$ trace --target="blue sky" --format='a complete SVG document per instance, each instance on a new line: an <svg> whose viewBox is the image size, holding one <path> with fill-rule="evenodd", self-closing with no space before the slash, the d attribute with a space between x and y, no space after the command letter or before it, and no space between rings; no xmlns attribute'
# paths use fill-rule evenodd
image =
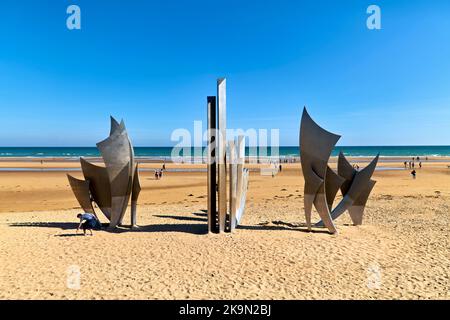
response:
<svg viewBox="0 0 450 320"><path fill-rule="evenodd" d="M92 146L109 133L109 115L125 119L132 140L136 146L166 146L175 144L170 139L171 132L179 127L193 130L193 121L206 119L206 96L215 94L216 77L226 76L228 80L228 126L235 128L280 128L281 145L297 145L301 108L306 104L312 117L324 127L343 136L339 145L450 145L450 0L419 1L409 0L284 1L242 0L213 1L63 0L2 0L0 9L0 146ZM66 7L71 4L80 5L82 17L82 30L69 31L66 27ZM366 26L366 8L373 3L379 5L382 11L382 30L369 30Z"/></svg>

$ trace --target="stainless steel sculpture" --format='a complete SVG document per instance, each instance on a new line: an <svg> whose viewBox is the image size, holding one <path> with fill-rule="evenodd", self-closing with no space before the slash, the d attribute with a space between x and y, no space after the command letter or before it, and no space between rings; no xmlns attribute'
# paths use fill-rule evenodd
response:
<svg viewBox="0 0 450 320"><path fill-rule="evenodd" d="M333 221L348 209L355 225L362 223L362 217L368 197L375 183L371 178L376 166L378 160L378 156L365 168L359 172L352 168L341 152L338 164L338 173L334 172L328 165L328 161L331 155L333 149L340 137L323 129L313 121L304 107L301 121L300 138L300 152L302 169L305 181L304 196L305 217L308 230L311 230L311 217L313 204L322 220L314 225L317 227L326 227L330 233L336 233L337 231ZM335 197L340 188L343 194L343 198L339 204L333 209L333 205Z"/></svg>
<svg viewBox="0 0 450 320"><path fill-rule="evenodd" d="M355 170L344 156L342 152L340 152L338 162L338 174L346 180L341 186L341 191L344 198L334 210L331 215L334 220L345 212L345 210L348 210L351 218L354 225L362 225L363 215L366 203L371 192L377 181L371 180L372 175L375 170L379 158L378 154L367 167L359 171Z"/></svg>
<svg viewBox="0 0 450 320"><path fill-rule="evenodd" d="M111 127L110 136L103 141L98 143L97 146L102 156L105 167L98 166L91 163L84 158L80 158L80 161L85 181L76 179L69 175L68 178L73 191L83 209L86 211L87 205L86 194L88 192L90 207L94 201L110 222L110 227L114 228L122 223L130 198L131 196L131 226L136 228L136 206L140 188L138 168L134 158L134 151L123 121L119 124L115 119L111 117ZM85 183L83 186L81 182Z"/></svg>
<svg viewBox="0 0 450 320"><path fill-rule="evenodd" d="M304 202L306 223L309 230L311 230L311 221L312 207L314 205L320 217L330 232L334 233L337 231L331 218L329 205L332 199L328 199L325 193L327 180L331 182L329 184L332 189L337 191L340 187L339 180L328 166L328 160L335 145L340 138L340 136L331 133L323 129L315 123L304 108L301 121L300 138L300 152L302 169L305 181L304 192ZM328 180L326 176L334 178Z"/></svg>
<svg viewBox="0 0 450 320"><path fill-rule="evenodd" d="M208 130L207 162L208 174L208 231L213 233L228 232L232 232L240 222L245 210L246 195L248 187L249 173L248 169L244 169L245 151L245 140L243 136L239 136L235 141L230 141L227 145L226 134L226 79L218 79L217 86L218 103L216 107L216 97L212 96L207 98ZM227 204L227 170L229 173L229 201ZM227 169L227 160L229 168Z"/></svg>
<svg viewBox="0 0 450 320"><path fill-rule="evenodd" d="M207 121L208 129L207 162L208 188L207 193L208 209L208 232L219 233L218 222L218 214L216 205L217 187L216 183L217 179L216 152L217 141L216 140L216 96L211 96L207 98Z"/></svg>
<svg viewBox="0 0 450 320"><path fill-rule="evenodd" d="M227 200L226 179L227 175L226 156L227 141L226 138L226 79L222 78L217 80L217 97L218 103L217 107L218 125L217 131L218 129L217 143L218 153L217 157L218 163L218 208L219 228L219 232L225 231L226 218L227 212Z"/></svg>

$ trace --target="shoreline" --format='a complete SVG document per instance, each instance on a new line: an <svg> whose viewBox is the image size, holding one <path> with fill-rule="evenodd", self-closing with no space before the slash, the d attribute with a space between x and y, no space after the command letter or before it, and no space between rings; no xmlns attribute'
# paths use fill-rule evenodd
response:
<svg viewBox="0 0 450 320"><path fill-rule="evenodd" d="M25 156L23 157L0 157L0 163L5 162L48 162L78 162L81 157L89 161L96 162L102 162L102 157L85 157L81 156L74 157L39 157ZM170 156L166 157L162 156L155 157L137 156L134 158L140 163L160 163L164 162L169 163L175 163ZM379 162L387 162L410 161L414 158L416 160L417 156L411 156L407 155L399 156L387 156L379 155ZM421 162L450 162L450 156L432 155L419 156ZM351 161L371 161L377 155L351 156L346 155L346 158ZM185 157L183 164L197 164L206 162L206 158ZM275 159L279 158L281 160L295 160L295 162L300 162L300 156L280 156L275 158ZM257 160L253 157L246 156L246 163L257 163ZM260 161L274 160L272 157L261 157ZM333 162L337 161L338 156L331 156L329 161Z"/></svg>

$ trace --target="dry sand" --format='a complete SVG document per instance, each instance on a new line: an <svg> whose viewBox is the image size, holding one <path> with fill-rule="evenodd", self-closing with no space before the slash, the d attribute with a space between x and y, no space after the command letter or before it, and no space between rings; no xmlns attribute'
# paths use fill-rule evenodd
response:
<svg viewBox="0 0 450 320"><path fill-rule="evenodd" d="M332 236L319 229L312 233L305 232L303 209L303 178L298 164L283 165L284 171L274 178L252 172L246 213L241 226L234 234L206 235L206 174L201 172L169 173L160 181L154 180L151 172L143 172L141 180L143 186L138 211L138 222L142 227L137 231L119 230L115 232L99 231L90 236L75 235L77 203L70 190L64 172L0 172L0 299L7 299L237 299L409 299L450 299L450 170L447 162L425 163L414 181L408 171L376 171L374 178L378 182L368 203L364 226L352 227L347 214L337 220L339 235ZM81 272L81 286L79 290L66 287L69 266L77 266ZM1 167L34 167L37 163L1 162ZM56 162L37 166L50 167L67 167L66 163ZM402 167L402 163L382 163L381 166Z"/></svg>

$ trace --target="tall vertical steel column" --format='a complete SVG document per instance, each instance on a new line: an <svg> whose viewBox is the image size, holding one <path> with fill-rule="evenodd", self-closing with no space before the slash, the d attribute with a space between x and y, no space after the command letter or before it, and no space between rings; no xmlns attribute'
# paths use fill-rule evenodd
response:
<svg viewBox="0 0 450 320"><path fill-rule="evenodd" d="M236 147L234 141L229 141L229 186L230 184L229 191L229 219L227 229L227 231L232 232L235 227L237 205L237 178L238 172L237 174Z"/></svg>
<svg viewBox="0 0 450 320"><path fill-rule="evenodd" d="M218 210L219 228L219 232L225 232L225 227L227 211L227 179L226 156L226 149L227 145L226 134L226 78L222 78L217 80L218 114L218 137L217 141L218 151L218 157L216 158L218 165Z"/></svg>
<svg viewBox="0 0 450 320"><path fill-rule="evenodd" d="M207 129L208 131L207 162L208 188L207 192L208 198L208 232L212 232L215 233L219 232L218 223L218 218L216 204L216 188L217 190L216 181L217 172L216 163L216 143L217 145L216 136L216 96L207 96Z"/></svg>

